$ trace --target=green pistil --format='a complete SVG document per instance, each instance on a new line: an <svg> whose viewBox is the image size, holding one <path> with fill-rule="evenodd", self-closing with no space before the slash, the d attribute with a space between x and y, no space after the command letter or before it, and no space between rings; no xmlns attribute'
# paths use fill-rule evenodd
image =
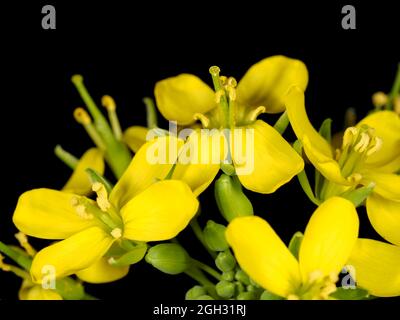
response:
<svg viewBox="0 0 400 320"><path fill-rule="evenodd" d="M222 115L221 119L223 119L223 121L222 126L225 128L229 128L229 106L228 101L226 97L226 93L221 83L220 78L220 68L216 66L212 66L209 70L210 74L211 74L214 87L215 91L217 94L221 93L221 95L219 99L219 105Z"/></svg>

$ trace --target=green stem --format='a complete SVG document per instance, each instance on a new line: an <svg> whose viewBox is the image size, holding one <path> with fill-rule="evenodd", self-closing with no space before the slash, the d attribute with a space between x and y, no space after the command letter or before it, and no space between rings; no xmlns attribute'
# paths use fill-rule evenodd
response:
<svg viewBox="0 0 400 320"><path fill-rule="evenodd" d="M215 299L220 299L217 294L215 290L215 285L205 277L205 275L198 269L194 267L193 267L186 270L185 273L186 274L192 278L205 288L210 295L211 296Z"/></svg>
<svg viewBox="0 0 400 320"><path fill-rule="evenodd" d="M32 263L31 259L27 257L20 254L6 245L2 242L0 240L0 251L10 258L27 271L29 271Z"/></svg>
<svg viewBox="0 0 400 320"><path fill-rule="evenodd" d="M149 98L150 97L145 97L143 100L144 103L146 107L147 119L147 126L150 130L151 129L158 127L157 114L156 108L154 103L153 99Z"/></svg>
<svg viewBox="0 0 400 320"><path fill-rule="evenodd" d="M278 131L281 135L284 133L287 128L289 124L289 119L287 111L285 111L279 118L274 125L274 129Z"/></svg>
<svg viewBox="0 0 400 320"><path fill-rule="evenodd" d="M63 162L69 167L73 170L75 170L79 160L75 156L68 152L64 150L61 146L62 145L57 145L54 150L55 155Z"/></svg>
<svg viewBox="0 0 400 320"><path fill-rule="evenodd" d="M198 260L192 258L192 261L195 266L201 269L216 279L216 280L221 281L222 279L221 274L214 269Z"/></svg>
<svg viewBox="0 0 400 320"><path fill-rule="evenodd" d="M299 182L303 190L307 196L314 204L318 206L320 203L320 202L314 195L307 176L305 170L302 170L297 176Z"/></svg>
<svg viewBox="0 0 400 320"><path fill-rule="evenodd" d="M214 259L217 257L216 253L210 250L207 245L204 239L203 233L201 228L198 222L197 218L193 218L190 223L190 227L191 227L194 233L197 238L202 244L212 257Z"/></svg>
<svg viewBox="0 0 400 320"><path fill-rule="evenodd" d="M400 91L400 64L399 62L395 80L390 93L388 101L385 107L385 109L389 110L393 110L393 103L397 95Z"/></svg>

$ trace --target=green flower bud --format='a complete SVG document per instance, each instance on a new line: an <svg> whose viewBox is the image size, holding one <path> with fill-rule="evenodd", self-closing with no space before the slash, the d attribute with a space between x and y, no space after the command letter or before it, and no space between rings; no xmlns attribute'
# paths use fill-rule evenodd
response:
<svg viewBox="0 0 400 320"><path fill-rule="evenodd" d="M203 232L204 236L204 239L207 245L211 250L216 251L224 251L229 248L228 244L225 238L225 232L226 228L224 225L213 222L215 221L209 220Z"/></svg>
<svg viewBox="0 0 400 320"><path fill-rule="evenodd" d="M242 190L241 184L236 176L231 177L223 173L215 183L215 196L218 207L221 213L225 219L229 222L235 218L235 217L253 215L253 208L251 203Z"/></svg>
<svg viewBox="0 0 400 320"><path fill-rule="evenodd" d="M163 272L168 274L175 275L184 272L190 265L190 258L186 251L179 245L174 243L166 243L157 245L149 249L147 254L145 258L146 262L147 262L157 269Z"/></svg>
<svg viewBox="0 0 400 320"><path fill-rule="evenodd" d="M229 250L225 250L227 251L221 252L219 253L215 261L217 268L223 272L228 272L234 269L236 265L236 261L234 257Z"/></svg>
<svg viewBox="0 0 400 320"><path fill-rule="evenodd" d="M216 291L219 296L227 299L232 297L235 293L235 285L231 282L227 282L229 281L222 280L216 284Z"/></svg>
<svg viewBox="0 0 400 320"><path fill-rule="evenodd" d="M237 297L237 300L255 300L256 298L256 294L253 292L241 292L243 293L239 293Z"/></svg>
<svg viewBox="0 0 400 320"><path fill-rule="evenodd" d="M245 288L241 282L237 281L236 280L235 284L238 292L240 293L245 292Z"/></svg>
<svg viewBox="0 0 400 320"><path fill-rule="evenodd" d="M246 285L250 285L250 280L247 274L242 270L238 270L235 275L235 279Z"/></svg>
<svg viewBox="0 0 400 320"><path fill-rule="evenodd" d="M254 292L256 293L259 289L254 286L250 284L251 285L247 285L246 287L246 291L250 292Z"/></svg>
<svg viewBox="0 0 400 320"><path fill-rule="evenodd" d="M195 300L199 297L207 294L206 290L201 286L197 285L188 290L185 296L185 299L188 300Z"/></svg>
<svg viewBox="0 0 400 320"><path fill-rule="evenodd" d="M235 273L233 270L228 272L223 272L222 277L221 275L222 280L231 281L234 279Z"/></svg>

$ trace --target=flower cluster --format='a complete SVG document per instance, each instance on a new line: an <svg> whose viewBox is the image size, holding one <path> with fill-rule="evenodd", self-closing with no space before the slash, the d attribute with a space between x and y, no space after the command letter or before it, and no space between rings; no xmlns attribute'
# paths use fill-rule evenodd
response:
<svg viewBox="0 0 400 320"><path fill-rule="evenodd" d="M132 126L123 131L118 120L115 101L109 96L103 96L101 102L108 114L106 118L88 92L80 75L74 75L72 80L87 108L77 108L74 112L75 120L82 125L94 143L79 159L58 145L54 153L74 171L61 190L44 188L27 191L20 196L13 215L13 222L18 230L16 237L20 246L0 244L0 269L23 279L19 299L95 299L84 288L85 283L101 284L122 279L127 275L131 266L144 261L160 271L171 275L186 274L197 283L186 294L186 299L228 299L251 300L306 299L365 299L400 296L400 70L389 95L379 92L373 95L374 110L356 124L353 111L348 110L346 126L342 131L331 137L331 122L328 118L317 131L311 123L306 113L305 96L308 80L308 70L301 61L283 56L272 56L253 65L240 80L222 75L216 65L210 68L212 88L194 75L182 74L159 81L154 88L155 103L151 98L143 99L147 109L147 126ZM268 222L268 215L255 211L246 193L250 191L273 197L273 193L283 185L292 181L296 175L305 194L316 207L304 231L296 233L288 245L283 242ZM179 233L187 227L191 228L216 265L212 267L194 258L178 240ZM359 238L358 208L364 206L374 230L387 241ZM207 205L200 208L199 195L212 186L221 216L219 223L209 219ZM50 240L49 245L37 251L29 244L27 236ZM161 129L157 123L157 109L170 124L169 130ZM264 114L281 114L273 126L258 117ZM290 143L283 135L289 124L298 140ZM305 170L314 167L315 185L311 185ZM198 214L208 221L204 227L198 223ZM111 174L106 176L106 164ZM14 263L5 262L5 257Z"/></svg>

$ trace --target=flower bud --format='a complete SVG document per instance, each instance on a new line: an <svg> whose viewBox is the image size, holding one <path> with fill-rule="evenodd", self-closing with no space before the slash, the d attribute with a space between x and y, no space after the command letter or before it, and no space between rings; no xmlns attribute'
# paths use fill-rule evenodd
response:
<svg viewBox="0 0 400 320"><path fill-rule="evenodd" d="M188 290L185 296L185 299L188 300L195 300L199 297L207 294L206 290L201 286L197 285Z"/></svg>
<svg viewBox="0 0 400 320"><path fill-rule="evenodd" d="M243 292L239 294L238 293L237 300L255 300L256 296L257 295L253 292Z"/></svg>
<svg viewBox="0 0 400 320"><path fill-rule="evenodd" d="M229 250L225 250L227 251L221 252L219 253L215 261L217 268L223 272L228 272L234 269L236 265L236 261L234 257Z"/></svg>
<svg viewBox="0 0 400 320"><path fill-rule="evenodd" d="M215 183L215 196L218 207L221 213L225 219L229 222L235 218L235 217L253 215L253 208L251 203L244 193L243 193L241 185L236 176L232 177L225 174L222 174L219 179Z"/></svg>
<svg viewBox="0 0 400 320"><path fill-rule="evenodd" d="M163 272L168 274L175 275L183 272L189 267L190 263L190 258L186 251L179 245L174 243L166 243L157 245L149 249L147 254L145 258L146 262L147 262L157 269Z"/></svg>
<svg viewBox="0 0 400 320"><path fill-rule="evenodd" d="M235 293L235 285L231 282L223 280L219 282L218 282L215 287L217 294L221 297L227 299L232 298Z"/></svg>
<svg viewBox="0 0 400 320"><path fill-rule="evenodd" d="M228 272L223 272L222 277L221 275L222 280L230 281L234 280L235 273L233 270Z"/></svg>
<svg viewBox="0 0 400 320"><path fill-rule="evenodd" d="M247 274L242 270L238 270L235 275L235 279L246 285L250 285L250 280Z"/></svg>
<svg viewBox="0 0 400 320"><path fill-rule="evenodd" d="M229 248L228 244L225 238L225 232L226 228L224 225L213 222L215 221L209 220L203 232L204 236L204 239L208 247L213 251L224 251Z"/></svg>

